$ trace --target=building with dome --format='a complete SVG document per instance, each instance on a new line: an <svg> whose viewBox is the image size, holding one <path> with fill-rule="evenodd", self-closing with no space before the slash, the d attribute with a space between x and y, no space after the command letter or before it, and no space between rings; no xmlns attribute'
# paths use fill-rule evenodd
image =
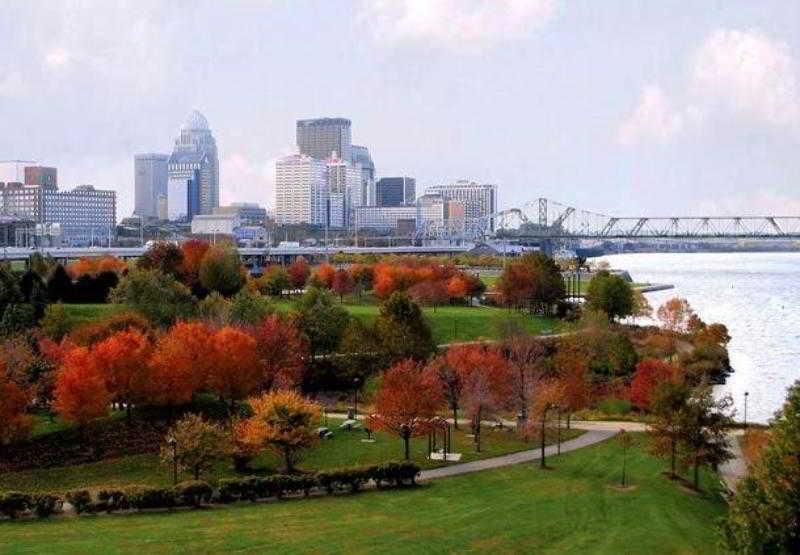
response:
<svg viewBox="0 0 800 555"><path fill-rule="evenodd" d="M195 110L190 113L181 127L180 132L168 161L168 215L170 220L191 220L196 214L212 214L214 208L219 207L219 164L216 144L206 119L199 111Z"/></svg>

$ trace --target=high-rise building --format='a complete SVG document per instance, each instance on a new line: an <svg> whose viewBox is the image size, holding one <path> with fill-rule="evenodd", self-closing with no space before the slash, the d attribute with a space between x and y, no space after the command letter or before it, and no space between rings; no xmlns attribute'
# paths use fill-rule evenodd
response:
<svg viewBox="0 0 800 555"><path fill-rule="evenodd" d="M353 207L361 205L362 172L359 165L354 166L345 160L333 157L326 164L330 205L328 226L333 227L349 227L351 223Z"/></svg>
<svg viewBox="0 0 800 555"><path fill-rule="evenodd" d="M135 202L134 214L146 217L159 217L159 212L158 208L159 198L167 196L168 170L169 155L152 153L134 155Z"/></svg>
<svg viewBox="0 0 800 555"><path fill-rule="evenodd" d="M417 206L393 206L389 207L375 206L361 206L354 209L354 213L355 227L360 230L367 229L384 232L402 230L400 229L412 230L415 226L418 210Z"/></svg>
<svg viewBox="0 0 800 555"><path fill-rule="evenodd" d="M361 167L361 186L360 197L357 206L376 205L375 184L375 167L374 162L367 147L358 145L352 145L352 165Z"/></svg>
<svg viewBox="0 0 800 555"><path fill-rule="evenodd" d="M327 167L325 161L302 154L296 154L279 159L276 163L275 216L277 224L300 224L325 225L328 218L328 203L329 197Z"/></svg>
<svg viewBox="0 0 800 555"><path fill-rule="evenodd" d="M335 153L341 160L352 160L351 127L351 120L343 118L318 118L314 119L298 120L296 124L296 140L300 154L323 160L329 159Z"/></svg>
<svg viewBox="0 0 800 555"><path fill-rule="evenodd" d="M416 183L414 178L408 177L384 177L377 181L375 187L376 195L375 204L379 206L390 206L413 205L416 198Z"/></svg>
<svg viewBox="0 0 800 555"><path fill-rule="evenodd" d="M195 110L191 112L182 126L168 162L168 177L169 215L170 219L189 218L188 193L189 182L195 178L195 169L198 173L199 214L211 214L219 204L219 164L216 144L206 119L201 113Z"/></svg>
<svg viewBox="0 0 800 555"><path fill-rule="evenodd" d="M28 166L24 168L24 181L25 185L33 185L51 188L57 188L57 168L52 167L34 166Z"/></svg>
<svg viewBox="0 0 800 555"><path fill-rule="evenodd" d="M465 218L482 218L497 212L497 185L481 184L464 180L460 180L452 184L446 185L433 186L426 188L426 194L439 194L447 201L455 200L463 203ZM494 221L489 223L490 230L494 231Z"/></svg>

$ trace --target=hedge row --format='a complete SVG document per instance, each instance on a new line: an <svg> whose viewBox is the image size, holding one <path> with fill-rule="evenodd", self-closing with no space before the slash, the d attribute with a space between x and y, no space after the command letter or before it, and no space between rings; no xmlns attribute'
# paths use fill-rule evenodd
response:
<svg viewBox="0 0 800 555"><path fill-rule="evenodd" d="M238 501L254 501L270 498L280 499L288 495L308 495L315 491L330 494L338 492L356 492L371 481L379 488L413 485L421 469L417 464L410 462L393 462L380 465L333 470L306 475L275 475L264 477L253 476L220 480L216 489L204 481L187 481L169 488L134 487L100 490L94 495L87 490L72 490L63 497L50 494L27 494L16 492L0 493L0 515L13 519L23 515L32 515L45 518L62 511L63 503L68 502L78 514L110 513L117 511L153 509L170 509L176 507L198 507L211 503L230 503Z"/></svg>

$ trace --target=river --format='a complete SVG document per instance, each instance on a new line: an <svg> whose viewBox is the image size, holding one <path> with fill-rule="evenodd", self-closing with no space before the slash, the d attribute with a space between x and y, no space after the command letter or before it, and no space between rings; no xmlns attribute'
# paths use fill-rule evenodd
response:
<svg viewBox="0 0 800 555"><path fill-rule="evenodd" d="M747 404L747 420L754 422L766 422L782 404L788 386L800 377L800 253L655 253L610 255L594 260L607 260L614 269L627 269L635 282L669 283L675 285L674 289L649 293L647 297L654 309L671 297L678 296L685 298L705 322L720 322L726 325L732 338L728 347L733 371L719 393L731 393L737 409L736 420L743 420L745 392L749 393Z"/></svg>

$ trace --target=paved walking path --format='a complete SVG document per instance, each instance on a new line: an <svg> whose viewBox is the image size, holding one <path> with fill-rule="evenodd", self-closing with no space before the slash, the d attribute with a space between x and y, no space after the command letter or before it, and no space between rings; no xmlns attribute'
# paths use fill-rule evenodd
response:
<svg viewBox="0 0 800 555"><path fill-rule="evenodd" d="M429 470L422 471L418 480L423 481L453 476L524 463L540 459L541 453L540 448L501 456ZM613 437L618 431L597 430L588 432L574 439L562 442L561 447L562 454L595 444ZM557 452L557 445L551 445L545 448L545 456L554 456Z"/></svg>
<svg viewBox="0 0 800 555"><path fill-rule="evenodd" d="M747 475L747 465L746 460L740 446L738 439L743 433L740 429L736 431L728 434L728 442L734 457L719 467L719 472L728 489L735 494L740 479Z"/></svg>

